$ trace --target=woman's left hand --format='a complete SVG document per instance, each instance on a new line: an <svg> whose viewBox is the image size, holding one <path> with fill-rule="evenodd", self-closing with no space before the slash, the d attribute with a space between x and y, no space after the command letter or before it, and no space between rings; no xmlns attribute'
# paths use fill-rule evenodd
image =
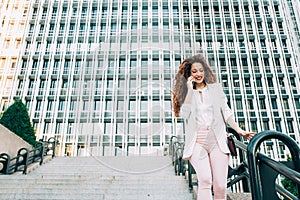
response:
<svg viewBox="0 0 300 200"><path fill-rule="evenodd" d="M239 132L239 134L248 140L251 140L252 138L256 133L257 132L249 132L242 130L244 131Z"/></svg>

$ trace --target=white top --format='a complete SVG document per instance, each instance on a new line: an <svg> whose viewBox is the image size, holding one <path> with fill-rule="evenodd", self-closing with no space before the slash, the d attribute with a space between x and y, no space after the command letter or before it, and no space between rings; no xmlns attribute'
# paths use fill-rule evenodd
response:
<svg viewBox="0 0 300 200"><path fill-rule="evenodd" d="M207 87L206 87L202 89L194 90L199 94L195 96L198 98L196 99L197 103L196 114L196 122L198 127L211 127L213 122L213 107L211 99L210 99Z"/></svg>
<svg viewBox="0 0 300 200"><path fill-rule="evenodd" d="M225 120L234 116L231 110L227 104L227 99L222 87L220 83L215 83L211 84L206 84L207 89L207 93L209 96L209 101L212 105L213 109L213 119L211 129L217 140L218 145L223 153L230 153L228 148L227 141L225 124L221 115L220 108L222 109L224 116ZM193 152L197 137L197 129L200 127L197 127L196 116L198 116L195 108L199 107L198 106L197 101L199 101L199 91L193 90L190 96L190 100L183 104L180 111L181 115L184 119L185 125L186 123L185 130L185 143L183 155L183 159L188 160L191 156Z"/></svg>

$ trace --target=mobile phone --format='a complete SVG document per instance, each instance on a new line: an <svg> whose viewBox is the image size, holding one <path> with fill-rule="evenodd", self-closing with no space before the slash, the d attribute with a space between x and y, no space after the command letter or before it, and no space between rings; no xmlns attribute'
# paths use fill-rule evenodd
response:
<svg viewBox="0 0 300 200"><path fill-rule="evenodd" d="M196 89L196 82L194 81L192 82L193 88L195 91Z"/></svg>

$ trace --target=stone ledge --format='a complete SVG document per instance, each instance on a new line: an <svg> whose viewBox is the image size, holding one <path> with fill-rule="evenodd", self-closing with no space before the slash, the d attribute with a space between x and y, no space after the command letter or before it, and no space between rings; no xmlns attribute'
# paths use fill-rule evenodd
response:
<svg viewBox="0 0 300 200"><path fill-rule="evenodd" d="M227 199L230 200L252 200L252 198L251 193L230 193L230 191L227 195Z"/></svg>
<svg viewBox="0 0 300 200"><path fill-rule="evenodd" d="M28 166L27 171L27 173L29 173L39 167L40 167L40 166L39 162L36 162ZM42 165L43 164L44 164L50 161L51 159L52 161L52 155L48 155L44 157Z"/></svg>
<svg viewBox="0 0 300 200"><path fill-rule="evenodd" d="M18 150L24 147L29 149L30 151L32 148L30 144L29 144L17 135L2 125L0 123L0 153L7 153L12 158L16 156L17 156L17 154Z"/></svg>

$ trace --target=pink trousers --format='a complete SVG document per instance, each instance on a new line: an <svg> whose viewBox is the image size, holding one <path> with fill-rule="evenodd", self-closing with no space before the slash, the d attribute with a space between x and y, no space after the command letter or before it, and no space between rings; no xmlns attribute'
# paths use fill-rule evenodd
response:
<svg viewBox="0 0 300 200"><path fill-rule="evenodd" d="M214 134L211 129L206 129L200 128L197 132L197 138L195 146L190 161L196 172L197 177L198 181L198 189L197 200L212 200L212 189L213 187L214 200L226 200L227 180L228 167L229 159L229 155L222 152L219 147L216 139Z"/></svg>

